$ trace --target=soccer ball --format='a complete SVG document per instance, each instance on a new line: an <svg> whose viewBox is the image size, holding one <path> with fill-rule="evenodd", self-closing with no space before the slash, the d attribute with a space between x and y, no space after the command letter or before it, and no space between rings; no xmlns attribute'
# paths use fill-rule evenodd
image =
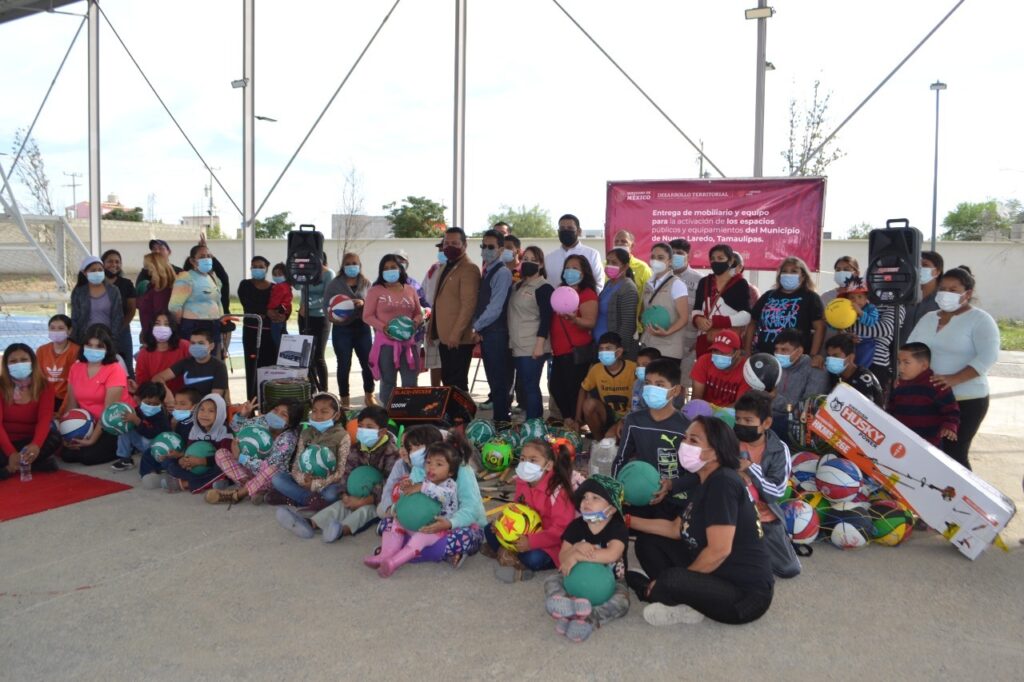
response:
<svg viewBox="0 0 1024 682"><path fill-rule="evenodd" d="M134 411L132 407L127 404L122 402L112 404L105 408L101 415L101 426L106 433L113 435L122 435L134 429L135 425L128 421L126 417Z"/></svg>
<svg viewBox="0 0 1024 682"><path fill-rule="evenodd" d="M180 451L184 441L180 435L169 430L158 435L150 442L150 453L157 462L161 462L165 460L168 454L172 451Z"/></svg>
<svg viewBox="0 0 1024 682"><path fill-rule="evenodd" d="M325 446L310 444L303 451L299 457L298 465L301 472L319 478L325 477L337 467L337 460L333 450Z"/></svg>
<svg viewBox="0 0 1024 682"><path fill-rule="evenodd" d="M493 525L493 530L500 544L510 550L517 551L516 543L522 536L534 533L541 530L541 518L537 512L530 507L519 503L510 503L505 508L502 513L495 521Z"/></svg>

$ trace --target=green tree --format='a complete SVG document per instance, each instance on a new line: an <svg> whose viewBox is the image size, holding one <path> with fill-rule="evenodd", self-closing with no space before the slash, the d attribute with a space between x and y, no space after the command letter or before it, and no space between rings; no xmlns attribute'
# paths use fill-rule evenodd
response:
<svg viewBox="0 0 1024 682"><path fill-rule="evenodd" d="M804 111L799 112L796 99L790 99L788 149L781 153L786 163L784 170L789 176L821 176L826 174L827 167L834 161L845 156L845 152L835 146L835 137L813 159L811 155L827 136L825 127L832 92L820 93L820 81L814 80L811 102L803 104Z"/></svg>
<svg viewBox="0 0 1024 682"><path fill-rule="evenodd" d="M255 220L255 238L264 239L270 238L273 239L286 237L288 233L294 229L295 223L288 220L289 212L285 211L268 217L265 221Z"/></svg>
<svg viewBox="0 0 1024 682"><path fill-rule="evenodd" d="M382 207L388 211L387 218L392 226L392 235L397 238L431 238L441 236L446 228L444 214L446 207L425 197L408 196L400 203L394 201Z"/></svg>
<svg viewBox="0 0 1024 682"><path fill-rule="evenodd" d="M143 222L143 210L140 206L129 210L117 208L110 211L101 217L105 220L113 220L139 222Z"/></svg>
<svg viewBox="0 0 1024 682"><path fill-rule="evenodd" d="M952 211L947 214L942 224L947 230L941 235L944 240L979 241L987 234L993 232L1004 238L1008 238L1010 234L1010 220L1001 212L997 201L993 199L985 202L974 203L970 202L962 202Z"/></svg>
<svg viewBox="0 0 1024 682"><path fill-rule="evenodd" d="M847 239L868 239L870 231L875 228L867 222L862 222L855 225L848 229L847 234Z"/></svg>
<svg viewBox="0 0 1024 682"><path fill-rule="evenodd" d="M502 205L499 213L490 215L487 224L492 225L498 222L504 222L510 225L512 233L521 238L557 237L557 232L552 226L549 212L538 205L528 208L524 204L517 208Z"/></svg>

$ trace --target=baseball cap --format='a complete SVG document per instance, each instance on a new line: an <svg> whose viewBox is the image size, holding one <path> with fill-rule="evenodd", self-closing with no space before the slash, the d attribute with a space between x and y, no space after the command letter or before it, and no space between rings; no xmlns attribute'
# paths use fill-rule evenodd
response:
<svg viewBox="0 0 1024 682"><path fill-rule="evenodd" d="M719 332L714 341L710 346L710 350L730 354L737 350L741 347L740 339L737 333L730 329Z"/></svg>
<svg viewBox="0 0 1024 682"><path fill-rule="evenodd" d="M161 239L151 239L149 243L149 249L152 250L155 244L166 248L169 253L171 252L171 248L165 240Z"/></svg>

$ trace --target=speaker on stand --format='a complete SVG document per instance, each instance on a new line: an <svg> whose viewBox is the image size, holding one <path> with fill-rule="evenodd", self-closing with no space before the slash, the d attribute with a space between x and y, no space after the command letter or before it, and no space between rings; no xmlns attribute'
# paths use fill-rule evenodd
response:
<svg viewBox="0 0 1024 682"><path fill-rule="evenodd" d="M302 293L302 306L306 311L305 328L299 330L302 335L310 335L308 326L310 317L309 312L309 286L318 284L322 281L323 253L323 235L311 224L301 224L298 230L289 231L286 268L289 285L301 287ZM309 380L317 391L326 390L327 386L321 386L316 374L315 359L310 364ZM315 342L323 345L322 338Z"/></svg>

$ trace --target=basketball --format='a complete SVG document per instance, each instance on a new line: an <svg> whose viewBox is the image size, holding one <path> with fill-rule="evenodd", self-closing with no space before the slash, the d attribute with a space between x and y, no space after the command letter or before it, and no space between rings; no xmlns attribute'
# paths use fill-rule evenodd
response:
<svg viewBox="0 0 1024 682"><path fill-rule="evenodd" d="M795 498L797 487L798 489L797 483L794 478L787 479L787 485L783 495L779 498L778 502L781 503Z"/></svg>
<svg viewBox="0 0 1024 682"><path fill-rule="evenodd" d="M541 519L538 513L529 506L518 503L509 503L504 509L499 517L494 521L493 530L500 544L512 551L517 551L515 544L522 536L534 533L541 529Z"/></svg>
<svg viewBox="0 0 1024 682"><path fill-rule="evenodd" d="M298 467L301 472L316 477L325 477L336 468L337 464L336 454L329 447L312 444L309 444L299 456L298 463Z"/></svg>
<svg viewBox="0 0 1024 682"><path fill-rule="evenodd" d="M484 468L492 472L502 472L510 467L513 457L513 446L501 438L486 442L481 450L481 459Z"/></svg>
<svg viewBox="0 0 1024 682"><path fill-rule="evenodd" d="M562 285L556 288L552 294L550 300L551 307L556 314L573 314L579 307L579 295L572 287Z"/></svg>
<svg viewBox="0 0 1024 682"><path fill-rule="evenodd" d="M834 456L825 455L819 463L815 479L817 489L832 502L845 502L853 500L859 494L862 477L861 472L853 462Z"/></svg>
<svg viewBox="0 0 1024 682"><path fill-rule="evenodd" d="M712 416L713 410L711 404L701 399L693 399L685 404L681 411L682 415L691 421L700 416Z"/></svg>
<svg viewBox="0 0 1024 682"><path fill-rule="evenodd" d="M820 522L816 509L803 500L795 499L782 503L783 519L787 533L791 536L793 542L799 544L810 544L816 539L819 531Z"/></svg>
<svg viewBox="0 0 1024 682"><path fill-rule="evenodd" d="M403 528L414 532L433 522L442 509L439 502L422 493L413 493L399 498L394 507L396 518Z"/></svg>
<svg viewBox="0 0 1024 682"><path fill-rule="evenodd" d="M125 417L134 411L132 407L127 404L122 402L117 402L110 405L105 408L101 415L100 423L103 430L107 433L113 435L120 435L135 429L135 425L128 421Z"/></svg>
<svg viewBox="0 0 1024 682"><path fill-rule="evenodd" d="M847 329L855 324L859 316L858 312L852 302L848 298L837 297L828 304L825 309L825 318L827 323L832 327L838 330L843 330Z"/></svg>
<svg viewBox="0 0 1024 682"><path fill-rule="evenodd" d="M743 378L751 388L768 392L773 391L780 380L783 372L781 365L774 355L766 353L755 353L746 360L743 367Z"/></svg>
<svg viewBox="0 0 1024 682"><path fill-rule="evenodd" d="M180 435L172 431L168 431L158 435L150 442L150 453L157 462L161 462L165 460L170 451L180 451L184 442Z"/></svg>
<svg viewBox="0 0 1024 682"><path fill-rule="evenodd" d="M872 535L872 524L866 512L860 509L850 510L838 510L834 509L829 512L829 518L832 529L829 535L830 542L835 546L841 549L858 549L866 546Z"/></svg>
<svg viewBox="0 0 1024 682"><path fill-rule="evenodd" d="M468 441L479 448L492 439L496 434L495 428L492 422L482 419L474 419L465 427L465 436Z"/></svg>
<svg viewBox="0 0 1024 682"><path fill-rule="evenodd" d="M415 325L410 317L403 315L392 318L385 327L387 335L394 339L401 341L407 341L412 337L415 331Z"/></svg>
<svg viewBox="0 0 1024 682"><path fill-rule="evenodd" d="M661 481L659 472L655 467L645 461L633 460L621 468L616 478L623 485L625 503L631 506L645 506L651 504L651 499L659 489Z"/></svg>
<svg viewBox="0 0 1024 682"><path fill-rule="evenodd" d="M817 490L815 479L819 461L819 456L813 452L807 451L802 451L793 456L791 466L792 476L796 479L798 487L804 491L812 492Z"/></svg>
<svg viewBox="0 0 1024 682"><path fill-rule="evenodd" d="M273 443L273 439L269 429L260 425L254 424L241 428L236 436L240 453L244 454L257 459L262 459L270 453Z"/></svg>
<svg viewBox="0 0 1024 682"><path fill-rule="evenodd" d="M614 574L610 566L606 564L582 561L575 564L563 581L563 585L567 593L573 597L586 599L595 607L607 602L615 592L616 582Z"/></svg>
<svg viewBox="0 0 1024 682"><path fill-rule="evenodd" d="M819 520L819 524L823 529L826 524L827 515L831 507L831 503L819 492L816 491L812 492L806 492L800 495L800 499L806 502L816 510Z"/></svg>
<svg viewBox="0 0 1024 682"><path fill-rule="evenodd" d="M60 419L58 427L60 434L65 441L70 441L76 439L84 439L88 437L92 429L93 423L93 418L86 410L79 408L75 408L70 410Z"/></svg>
<svg viewBox="0 0 1024 682"><path fill-rule="evenodd" d="M908 539L913 529L914 523L914 517L911 511L904 505L894 500L881 500L871 504L868 511L872 524L872 535L875 542L888 546L896 546Z"/></svg>
<svg viewBox="0 0 1024 682"><path fill-rule="evenodd" d="M343 294L338 294L330 299L328 308L332 322L343 323L349 322L355 317L357 310L353 299Z"/></svg>
<svg viewBox="0 0 1024 682"><path fill-rule="evenodd" d="M641 322L644 327L651 326L659 328L664 330L669 328L671 324L668 310L662 306L655 305L645 309L641 316Z"/></svg>
<svg viewBox="0 0 1024 682"><path fill-rule="evenodd" d="M213 443L209 441L196 441L189 446L184 452L184 456L199 458L213 458L216 449ZM211 467L208 465L194 466L190 471L194 474L201 475L209 472Z"/></svg>
<svg viewBox="0 0 1024 682"><path fill-rule="evenodd" d="M381 471L375 467L367 465L361 465L352 470L347 479L347 494L354 497L365 497L369 496L377 485L383 483L384 477Z"/></svg>

